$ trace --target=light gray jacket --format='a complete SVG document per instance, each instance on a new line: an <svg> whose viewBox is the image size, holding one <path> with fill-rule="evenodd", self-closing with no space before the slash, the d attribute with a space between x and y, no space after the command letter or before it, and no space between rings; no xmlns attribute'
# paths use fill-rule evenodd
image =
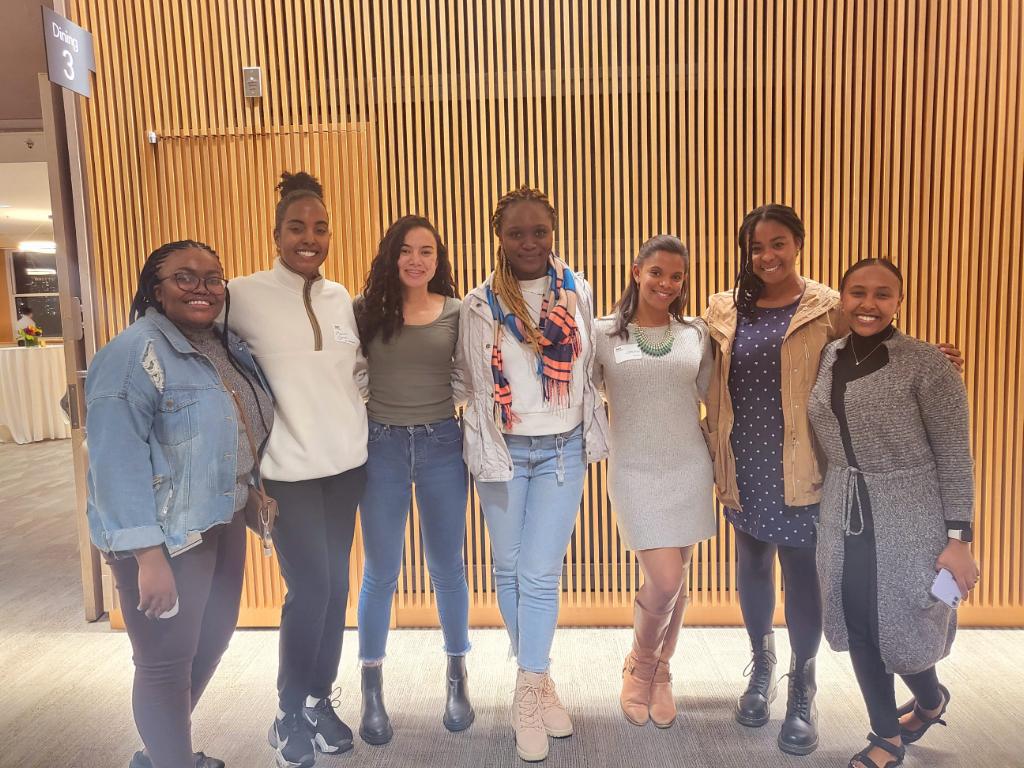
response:
<svg viewBox="0 0 1024 768"><path fill-rule="evenodd" d="M491 354L494 337L494 322L485 292L492 279L492 275L466 296L461 306L459 340L459 362L464 367L463 384L467 398L463 421L465 462L477 482L507 482L513 478L512 460L502 432L495 419L493 403L494 382L491 366ZM596 344L591 342L585 363L586 379L584 386L583 421L584 440L588 462L594 462L606 458L608 425L604 406L593 385L593 372ZM594 340L594 312L591 288L583 276L577 273L576 282L579 313L585 321L588 338Z"/></svg>
<svg viewBox="0 0 1024 768"><path fill-rule="evenodd" d="M842 596L845 536L848 528L857 529L857 513L849 514L857 491L857 473L863 474L873 515L877 564L877 595L880 650L888 672L903 674L920 673L948 654L956 629L956 612L930 595L930 587L936 575L935 561L948 543L946 521L972 521L974 490L967 397L962 379L938 348L897 332L885 343L890 360L882 369L849 383L845 397L846 416L858 468L848 466L838 421L831 408L832 373L838 350L847 345L849 336L828 345L823 352L819 373L808 404L808 414L827 462L818 529L817 561L822 590L825 635L834 650L849 650Z"/></svg>

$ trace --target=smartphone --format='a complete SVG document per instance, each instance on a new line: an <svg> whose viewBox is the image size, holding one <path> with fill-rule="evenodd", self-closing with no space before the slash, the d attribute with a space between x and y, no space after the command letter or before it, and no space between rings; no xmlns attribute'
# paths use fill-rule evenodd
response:
<svg viewBox="0 0 1024 768"><path fill-rule="evenodd" d="M931 594L937 599L955 609L957 608L962 599L962 595L958 586L951 572L943 568L938 573L930 589Z"/></svg>
<svg viewBox="0 0 1024 768"><path fill-rule="evenodd" d="M168 619L172 618L178 614L180 607L180 598L178 598L172 608L165 612L159 615L159 619Z"/></svg>

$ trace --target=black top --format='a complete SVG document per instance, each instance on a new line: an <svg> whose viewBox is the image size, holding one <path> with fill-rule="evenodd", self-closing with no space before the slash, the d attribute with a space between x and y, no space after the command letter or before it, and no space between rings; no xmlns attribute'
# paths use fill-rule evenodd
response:
<svg viewBox="0 0 1024 768"><path fill-rule="evenodd" d="M839 423L841 437L849 466L858 467L846 416L845 403L845 395L848 384L883 368L889 361L888 351L883 342L893 334L894 330L891 324L876 334L866 337L851 333L847 345L839 350L834 364L831 397L831 407ZM863 476L857 475L858 499L865 532L873 529L873 525L868 492Z"/></svg>

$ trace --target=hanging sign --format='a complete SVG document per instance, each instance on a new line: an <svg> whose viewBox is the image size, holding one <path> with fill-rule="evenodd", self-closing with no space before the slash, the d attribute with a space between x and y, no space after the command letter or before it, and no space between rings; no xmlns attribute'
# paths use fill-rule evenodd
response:
<svg viewBox="0 0 1024 768"><path fill-rule="evenodd" d="M42 10L45 46L47 58L49 81L87 97L91 96L89 72L95 70L92 39L91 33L50 9L43 6Z"/></svg>

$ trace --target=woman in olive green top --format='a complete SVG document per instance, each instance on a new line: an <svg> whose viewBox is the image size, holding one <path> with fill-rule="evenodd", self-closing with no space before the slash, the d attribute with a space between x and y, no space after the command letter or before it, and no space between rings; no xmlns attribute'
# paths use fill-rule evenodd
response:
<svg viewBox="0 0 1024 768"><path fill-rule="evenodd" d="M463 555L466 519L467 475L462 456L462 430L455 416L456 401L463 399L456 354L461 301L457 299L446 249L433 225L423 217L405 216L394 223L382 239L356 311L362 346L368 362L370 380L367 485L360 509L366 561L358 613L363 700L360 736L370 744L387 744L393 733L382 699L382 673L393 598L401 566L406 522L414 486L428 568L438 607L448 662L446 707L441 721L450 732L467 729L475 717L467 695L464 657L468 650L468 594Z"/></svg>

